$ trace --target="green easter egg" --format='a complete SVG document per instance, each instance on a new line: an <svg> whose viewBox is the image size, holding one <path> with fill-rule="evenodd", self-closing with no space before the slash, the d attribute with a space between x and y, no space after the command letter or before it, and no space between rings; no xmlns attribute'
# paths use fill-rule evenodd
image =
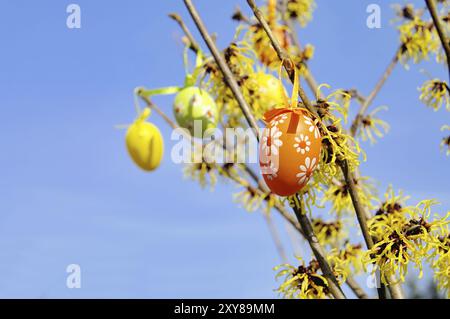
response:
<svg viewBox="0 0 450 319"><path fill-rule="evenodd" d="M211 96L206 91L196 87L187 87L179 92L175 98L173 106L174 115L178 124L182 127L188 129L192 136L202 138L204 133L208 129L212 129L216 128L218 119L218 110L215 102ZM194 123L197 123L198 128L195 131Z"/></svg>

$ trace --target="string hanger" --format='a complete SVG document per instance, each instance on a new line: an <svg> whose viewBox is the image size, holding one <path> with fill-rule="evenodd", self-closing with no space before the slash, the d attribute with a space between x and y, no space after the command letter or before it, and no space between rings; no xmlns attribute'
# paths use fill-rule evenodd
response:
<svg viewBox="0 0 450 319"><path fill-rule="evenodd" d="M288 107L289 109L293 109L298 107L298 102L299 92L298 94L299 87L299 83L298 72L297 68L294 63L290 58L285 58L281 61L278 74L279 80L283 85L282 78L283 66L287 63L289 63L292 67L293 65L294 75L294 79L293 88L290 102L286 97L285 103Z"/></svg>

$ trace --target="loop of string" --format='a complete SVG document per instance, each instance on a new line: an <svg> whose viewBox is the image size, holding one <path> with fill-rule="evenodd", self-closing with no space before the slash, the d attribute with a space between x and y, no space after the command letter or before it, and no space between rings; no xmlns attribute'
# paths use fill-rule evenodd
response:
<svg viewBox="0 0 450 319"><path fill-rule="evenodd" d="M294 70L294 79L293 90L291 95L291 99L290 104L286 97L285 100L285 104L289 106L290 110L291 109L297 108L298 103L298 99L299 93L298 94L299 86L299 81L297 68L291 59L290 58L288 59L284 59L282 60L279 68L278 75L279 80L283 85L282 78L282 74L285 63L290 63ZM283 96L285 96L284 93Z"/></svg>

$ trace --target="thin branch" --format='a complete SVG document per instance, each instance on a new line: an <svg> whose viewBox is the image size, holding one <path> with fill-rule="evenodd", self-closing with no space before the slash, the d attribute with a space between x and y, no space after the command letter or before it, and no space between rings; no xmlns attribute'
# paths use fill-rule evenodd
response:
<svg viewBox="0 0 450 319"><path fill-rule="evenodd" d="M158 107L151 101L148 97L140 95L138 90L137 95L146 103L147 107L156 111L169 125L172 129L176 129L180 127L174 122Z"/></svg>
<svg viewBox="0 0 450 319"><path fill-rule="evenodd" d="M168 16L178 23L181 28L185 34L189 42L189 45L190 49L196 53L200 50L200 45L198 44L190 31L187 26L179 15L175 13L172 13Z"/></svg>
<svg viewBox="0 0 450 319"><path fill-rule="evenodd" d="M283 246L277 229L275 224L274 224L273 220L269 214L265 213L263 213L265 219L274 242L278 253L283 263L287 263L288 259L285 251Z"/></svg>
<svg viewBox="0 0 450 319"><path fill-rule="evenodd" d="M325 252L319 242L313 230L312 225L307 215L299 208L295 207L294 210L297 218L306 236L306 240L307 240L312 250L314 255L318 262L322 270L324 276L327 280L329 289L332 295L337 299L344 299L346 298L344 294L340 288L335 276L325 256L326 256Z"/></svg>
<svg viewBox="0 0 450 319"><path fill-rule="evenodd" d="M349 191L356 214L358 221L360 225L361 229L366 245L369 250L374 246L374 242L369 232L367 221L367 215L364 208L361 204L356 188L353 177L349 170L347 162L343 162L342 166L341 166L345 181Z"/></svg>
<svg viewBox="0 0 450 319"><path fill-rule="evenodd" d="M392 299L405 299L405 296L402 288L400 284L399 283L395 283L396 284L390 284L387 286L388 288ZM393 283L397 280L393 277L395 276L390 276L392 277L388 278L390 283Z"/></svg>
<svg viewBox="0 0 450 319"><path fill-rule="evenodd" d="M240 8L240 7L237 6L232 16L232 19L239 22L243 22L248 25L250 25L252 24L250 19L245 15L242 12Z"/></svg>
<svg viewBox="0 0 450 319"><path fill-rule="evenodd" d="M426 3L432 17L433 21L438 33L444 49L445 53L446 53L449 76L450 78L450 43L447 37L443 26L440 20L436 5L435 0L425 0Z"/></svg>
<svg viewBox="0 0 450 319"><path fill-rule="evenodd" d="M357 131L367 110L381 90L384 85L389 77L392 73L399 60L398 59L398 55L400 48L396 52L394 57L391 61L380 79L370 94L365 100L361 106L350 128L350 132L352 136L356 136Z"/></svg>
<svg viewBox="0 0 450 319"><path fill-rule="evenodd" d="M369 297L356 281L353 277L349 277L348 279L347 277L346 283L349 287L355 294L359 299L370 299Z"/></svg>
<svg viewBox="0 0 450 319"><path fill-rule="evenodd" d="M253 130L256 137L259 143L259 128L256 120L250 110L250 107L246 101L233 74L218 49L208 32L205 26L191 0L184 0L185 5L189 12L196 25L212 54L218 65L224 77L224 79L234 95L249 125Z"/></svg>

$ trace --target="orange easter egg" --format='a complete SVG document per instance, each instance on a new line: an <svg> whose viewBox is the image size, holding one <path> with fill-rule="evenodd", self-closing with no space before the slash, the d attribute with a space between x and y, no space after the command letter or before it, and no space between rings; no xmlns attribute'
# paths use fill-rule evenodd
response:
<svg viewBox="0 0 450 319"><path fill-rule="evenodd" d="M306 110L301 108L285 109L275 109L268 112L264 116L267 126L264 130L261 138L259 151L261 172L266 183L272 192L281 196L292 196L306 186L318 164L320 159L321 147L321 135L316 122Z"/></svg>

